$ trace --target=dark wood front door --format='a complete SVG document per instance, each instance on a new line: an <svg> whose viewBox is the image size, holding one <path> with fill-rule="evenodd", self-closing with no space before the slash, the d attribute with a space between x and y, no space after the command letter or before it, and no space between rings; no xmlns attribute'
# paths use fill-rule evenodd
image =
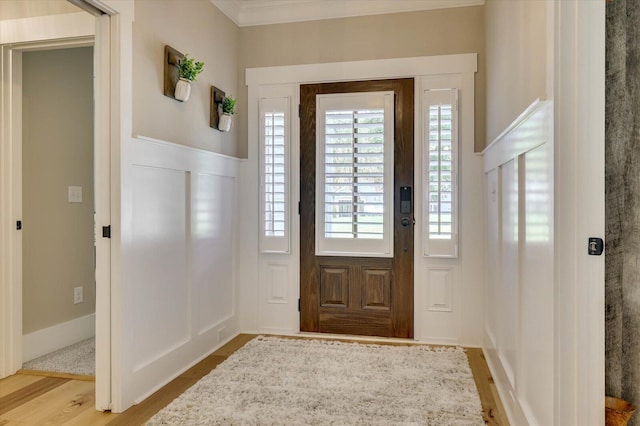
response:
<svg viewBox="0 0 640 426"><path fill-rule="evenodd" d="M397 79L357 82L301 85L301 105L300 152L301 156L300 209L301 228L300 253L301 331L409 338L413 337L413 260L414 248L413 223L414 219L413 204L415 194L411 194L411 204L405 203L409 192L406 188L413 188L414 171L414 83L413 79ZM394 211L390 216L393 230L393 257L316 256L316 232L326 232L316 228L316 196L324 198L324 194L316 194L316 152L316 99L318 95L345 93L384 92L393 92L394 126L393 169L393 207L384 206ZM358 202L354 201L353 211L358 208ZM326 166L320 164L321 171ZM401 208L401 190L403 203Z"/></svg>

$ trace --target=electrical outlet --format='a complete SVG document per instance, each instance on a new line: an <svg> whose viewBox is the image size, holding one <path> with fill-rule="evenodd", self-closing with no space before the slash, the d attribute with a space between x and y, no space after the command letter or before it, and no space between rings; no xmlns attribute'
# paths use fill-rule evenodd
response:
<svg viewBox="0 0 640 426"><path fill-rule="evenodd" d="M78 304L83 302L83 287L81 286L79 287L75 287L74 290L74 304Z"/></svg>
<svg viewBox="0 0 640 426"><path fill-rule="evenodd" d="M69 186L68 189L68 202L71 203L81 203L82 201L82 187L80 186Z"/></svg>

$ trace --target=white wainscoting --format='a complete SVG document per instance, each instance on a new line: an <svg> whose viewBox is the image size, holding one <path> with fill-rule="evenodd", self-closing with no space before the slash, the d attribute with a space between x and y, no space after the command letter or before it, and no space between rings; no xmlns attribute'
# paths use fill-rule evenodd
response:
<svg viewBox="0 0 640 426"><path fill-rule="evenodd" d="M237 264L236 237L238 160L209 152L138 136L129 141L130 165L123 181L123 225L122 244L123 262L120 292L122 303L122 341L113 343L120 346L122 357L119 370L115 372L122 384L123 397L118 406L124 408L140 401L238 334L238 297L234 271Z"/></svg>
<svg viewBox="0 0 640 426"><path fill-rule="evenodd" d="M454 268L442 267L431 267L427 269L427 280L426 280L428 291L427 306L429 311L440 312L453 312L453 286L454 280L453 276L454 272Z"/></svg>
<svg viewBox="0 0 640 426"><path fill-rule="evenodd" d="M551 102L536 101L493 143L484 151L486 184L487 225L487 274L484 352L511 424L548 425L553 424L554 402L553 388L554 380L553 352L554 348L553 314L554 310L553 181L553 135L552 131L553 111Z"/></svg>

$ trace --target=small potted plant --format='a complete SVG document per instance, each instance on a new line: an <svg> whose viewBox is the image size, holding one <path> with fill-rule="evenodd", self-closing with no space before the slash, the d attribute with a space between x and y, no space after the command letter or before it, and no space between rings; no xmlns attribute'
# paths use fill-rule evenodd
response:
<svg viewBox="0 0 640 426"><path fill-rule="evenodd" d="M232 117L235 112L236 103L236 99L232 96L227 96L223 98L221 104L222 114L220 115L218 127L220 131L226 132L230 130L232 123Z"/></svg>
<svg viewBox="0 0 640 426"><path fill-rule="evenodd" d="M204 62L198 62L194 59L188 57L188 54L186 54L179 62L178 68L179 74L179 80L176 85L174 95L175 98L180 101L187 101L189 98L191 90L191 82L196 80L196 76L203 71Z"/></svg>

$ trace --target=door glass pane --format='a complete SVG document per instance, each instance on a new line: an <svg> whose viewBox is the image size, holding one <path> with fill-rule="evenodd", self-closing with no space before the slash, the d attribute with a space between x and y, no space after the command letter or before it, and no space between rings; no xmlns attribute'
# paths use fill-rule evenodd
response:
<svg viewBox="0 0 640 426"><path fill-rule="evenodd" d="M325 238L364 239L382 239L384 231L383 222L384 206L384 109L363 109L361 110L330 110L325 112L325 150L324 154L325 186L324 194L325 208Z"/></svg>
<svg viewBox="0 0 640 426"><path fill-rule="evenodd" d="M265 236L285 237L285 208L284 204L285 192L285 119L284 112L266 112L263 117L264 127L264 216L264 230Z"/></svg>
<svg viewBox="0 0 640 426"><path fill-rule="evenodd" d="M435 239L451 239L452 235L452 104L444 105L430 105L428 114L429 168L429 237Z"/></svg>
<svg viewBox="0 0 640 426"><path fill-rule="evenodd" d="M347 94L317 95L316 162L316 251L317 255L388 257L393 256L393 150L394 96L392 92L368 92Z"/></svg>

